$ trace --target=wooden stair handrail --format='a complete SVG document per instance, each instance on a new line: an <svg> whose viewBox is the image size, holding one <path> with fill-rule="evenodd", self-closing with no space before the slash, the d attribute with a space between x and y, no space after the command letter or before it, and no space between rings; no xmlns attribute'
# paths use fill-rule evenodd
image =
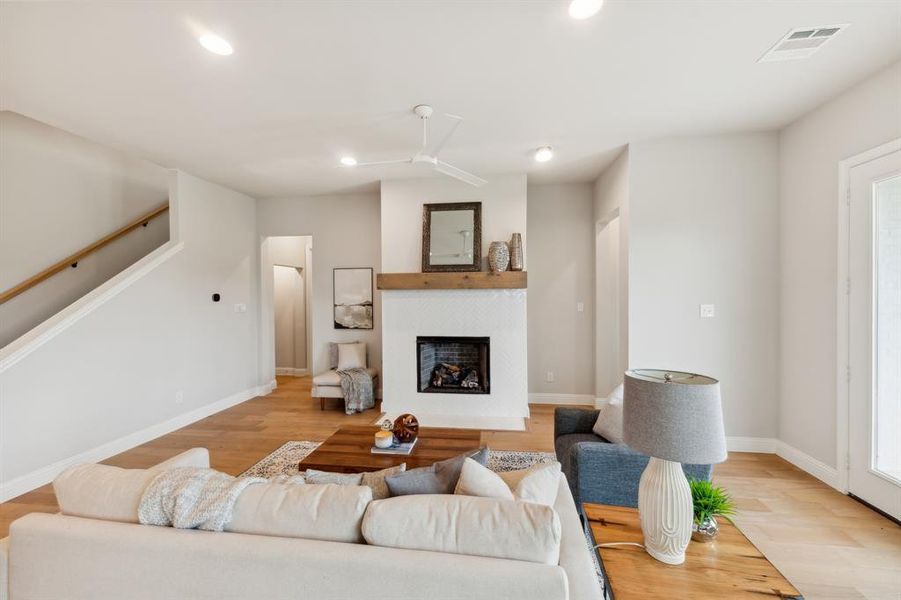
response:
<svg viewBox="0 0 901 600"><path fill-rule="evenodd" d="M79 261L140 226L145 225L151 220L169 210L169 202L162 205L134 220L122 227L47 268L26 280L0 293L0 304L2 304L71 266L75 266Z"/></svg>

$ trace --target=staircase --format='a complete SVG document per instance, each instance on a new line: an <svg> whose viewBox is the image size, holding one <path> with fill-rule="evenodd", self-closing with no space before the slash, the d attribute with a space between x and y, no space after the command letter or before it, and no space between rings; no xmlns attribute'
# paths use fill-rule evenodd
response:
<svg viewBox="0 0 901 600"><path fill-rule="evenodd" d="M65 257L25 280L0 292L0 348L5 346L139 260L169 240L168 220L158 218L168 213L170 205L167 201L90 244Z"/></svg>

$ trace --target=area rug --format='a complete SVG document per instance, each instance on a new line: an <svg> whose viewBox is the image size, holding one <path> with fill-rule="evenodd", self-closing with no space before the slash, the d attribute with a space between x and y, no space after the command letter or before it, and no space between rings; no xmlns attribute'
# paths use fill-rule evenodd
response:
<svg viewBox="0 0 901 600"><path fill-rule="evenodd" d="M280 475L295 475L299 474L298 463L319 446L321 442L301 441L289 441L239 475L241 477L252 476L270 478ZM488 467L495 472L511 471L525 469L537 464L544 464L556 461L554 453L538 452L490 450ZM601 590L604 589L601 572L591 539L586 531L586 540Z"/></svg>

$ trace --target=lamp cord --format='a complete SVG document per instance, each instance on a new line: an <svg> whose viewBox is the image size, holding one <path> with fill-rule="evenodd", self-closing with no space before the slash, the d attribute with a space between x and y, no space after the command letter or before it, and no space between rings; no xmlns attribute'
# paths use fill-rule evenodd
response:
<svg viewBox="0 0 901 600"><path fill-rule="evenodd" d="M635 546L643 549L646 547L642 544L633 542L610 542L606 543L598 544L592 547L592 550L599 548L619 546Z"/></svg>

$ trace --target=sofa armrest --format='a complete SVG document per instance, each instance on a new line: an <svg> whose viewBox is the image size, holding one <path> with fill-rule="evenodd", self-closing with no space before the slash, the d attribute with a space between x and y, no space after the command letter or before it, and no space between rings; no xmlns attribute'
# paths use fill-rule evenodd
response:
<svg viewBox="0 0 901 600"><path fill-rule="evenodd" d="M556 408L554 414L554 438L564 435L579 433L592 433L592 429L598 417L599 411L592 409L568 408Z"/></svg>
<svg viewBox="0 0 901 600"><path fill-rule="evenodd" d="M641 476L650 458L623 444L591 442L581 442L572 446L569 459L576 479L575 485L581 502L585 502L632 507L638 507L638 489ZM712 465L683 464L682 468L687 477L698 479L710 479L712 474Z"/></svg>

